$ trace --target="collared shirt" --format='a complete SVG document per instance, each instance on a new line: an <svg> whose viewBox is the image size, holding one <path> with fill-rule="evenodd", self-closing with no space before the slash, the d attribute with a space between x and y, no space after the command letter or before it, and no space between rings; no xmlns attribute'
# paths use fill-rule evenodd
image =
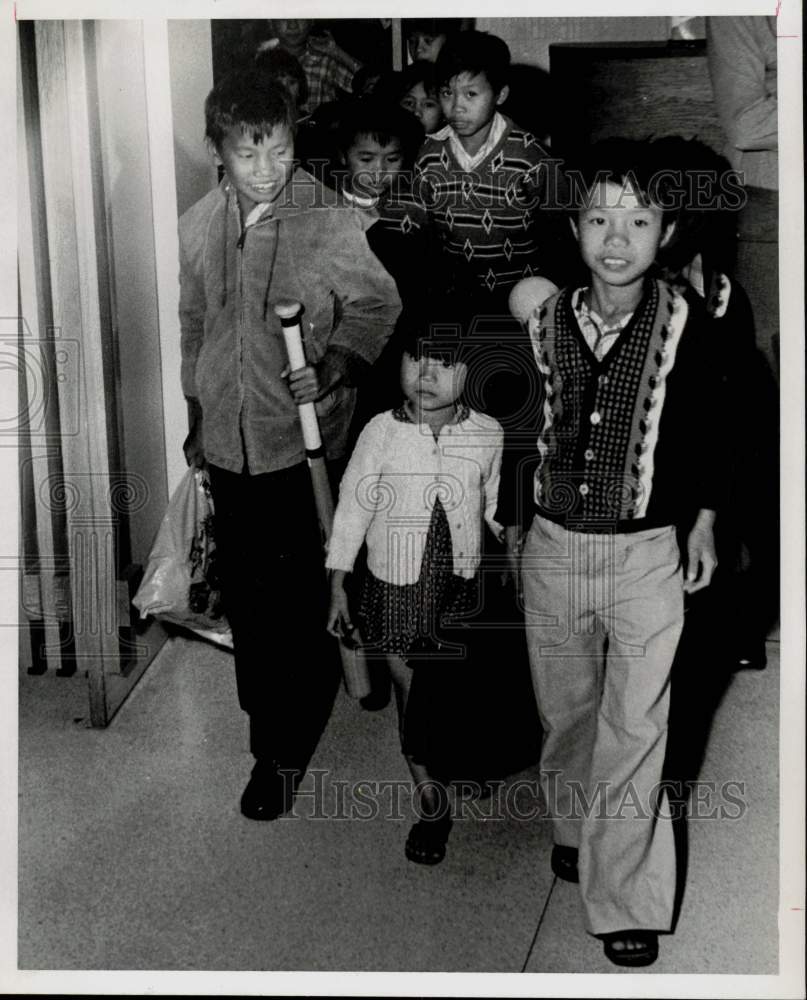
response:
<svg viewBox="0 0 807 1000"><path fill-rule="evenodd" d="M368 567L376 578L398 585L415 583L419 577L435 499L439 498L446 512L452 541L453 573L469 579L474 576L480 565L483 517L497 536L502 531L493 518L498 496L503 435L502 428L494 418L468 409L459 413L457 421L442 427L436 440L430 428L407 419L404 411L388 411L373 418L362 431L342 480L325 567L350 571L366 538Z"/></svg>
<svg viewBox="0 0 807 1000"><path fill-rule="evenodd" d="M581 331L589 347L597 359L601 361L616 342L620 334L628 324L633 316L633 312L626 314L613 323L608 323L595 311L589 307L585 300L585 294L589 288L583 287L575 290L572 297L572 308Z"/></svg>
<svg viewBox="0 0 807 1000"><path fill-rule="evenodd" d="M492 121L488 136L478 152L473 155L468 154L462 145L452 126L447 125L429 137L441 141L448 140L452 152L464 172L471 172L482 163L501 139L507 127L507 121L501 113L496 112Z"/></svg>
<svg viewBox="0 0 807 1000"><path fill-rule="evenodd" d="M259 202L254 205L244 220L242 216L242 226L244 231L259 222L267 212L273 208L273 202ZM228 197L232 196L237 201L237 193L231 183L227 180L225 174L224 190Z"/></svg>

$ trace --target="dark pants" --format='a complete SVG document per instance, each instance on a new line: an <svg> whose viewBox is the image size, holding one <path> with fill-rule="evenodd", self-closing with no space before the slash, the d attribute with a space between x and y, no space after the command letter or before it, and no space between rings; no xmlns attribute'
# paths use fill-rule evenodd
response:
<svg viewBox="0 0 807 1000"><path fill-rule="evenodd" d="M258 475L236 474L211 465L210 474L215 514L217 554L225 610L232 629L239 704L250 717L250 750L255 757L274 759L283 767L305 769L330 715L339 680L338 649L325 630L328 594L322 543L307 466L303 463L286 470Z"/></svg>

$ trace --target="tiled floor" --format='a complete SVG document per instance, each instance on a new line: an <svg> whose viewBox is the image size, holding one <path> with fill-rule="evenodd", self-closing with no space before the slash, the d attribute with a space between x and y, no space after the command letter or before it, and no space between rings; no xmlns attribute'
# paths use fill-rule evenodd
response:
<svg viewBox="0 0 807 1000"><path fill-rule="evenodd" d="M394 710L368 714L341 692L302 791L319 788L319 796L301 796L293 816L266 825L245 820L238 811L238 797L250 766L229 655L199 641L171 639L107 731L86 728L86 695L82 678L22 677L20 699L19 967L23 969L244 970L376 970L510 972L619 972L603 958L600 943L584 933L576 887L555 881L549 870L550 830L544 820L469 816L455 823L445 863L434 869L420 869L403 858L410 799L401 796L401 818L344 818L356 800L338 782L406 780L405 765L396 750ZM677 932L663 939L657 973L775 973L777 965L778 847L778 644L771 644L768 670L735 674L716 711L700 773L703 780L745 782L738 818L688 821L688 873ZM509 779L513 803L529 814L534 767ZM392 788L379 801L391 805Z"/></svg>

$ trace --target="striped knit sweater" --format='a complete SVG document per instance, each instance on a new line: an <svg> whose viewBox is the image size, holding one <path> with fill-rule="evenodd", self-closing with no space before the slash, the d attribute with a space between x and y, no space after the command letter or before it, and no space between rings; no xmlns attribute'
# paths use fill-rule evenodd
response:
<svg viewBox="0 0 807 1000"><path fill-rule="evenodd" d="M549 156L534 136L505 119L507 126L500 140L481 164L471 174L464 171L453 156L448 140L426 139L415 166L415 185L442 237L445 253L467 263L481 289L494 293L508 289L522 278L541 273L540 248L536 239L536 212L546 187L546 162Z"/></svg>
<svg viewBox="0 0 807 1000"><path fill-rule="evenodd" d="M665 282L651 279L631 320L603 360L598 362L582 335L571 307L572 290L565 290L548 300L530 320L529 326L540 382L539 426L534 491L534 505L541 515L574 530L594 532L627 532L685 522L701 508L718 509L724 488L722 453L724 445L722 388L710 325L699 301L674 292ZM514 523L512 495L516 488L511 482L500 501L501 523Z"/></svg>

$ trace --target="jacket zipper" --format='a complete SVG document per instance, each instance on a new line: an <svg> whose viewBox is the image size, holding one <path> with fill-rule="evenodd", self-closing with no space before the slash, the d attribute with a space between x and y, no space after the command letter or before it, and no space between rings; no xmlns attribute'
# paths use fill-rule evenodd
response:
<svg viewBox="0 0 807 1000"><path fill-rule="evenodd" d="M249 467L249 461L244 424L244 405L245 401L244 378L244 306L243 283L243 253L247 230L241 222L242 227L237 243L237 271L239 342L239 431L244 459L245 472Z"/></svg>

